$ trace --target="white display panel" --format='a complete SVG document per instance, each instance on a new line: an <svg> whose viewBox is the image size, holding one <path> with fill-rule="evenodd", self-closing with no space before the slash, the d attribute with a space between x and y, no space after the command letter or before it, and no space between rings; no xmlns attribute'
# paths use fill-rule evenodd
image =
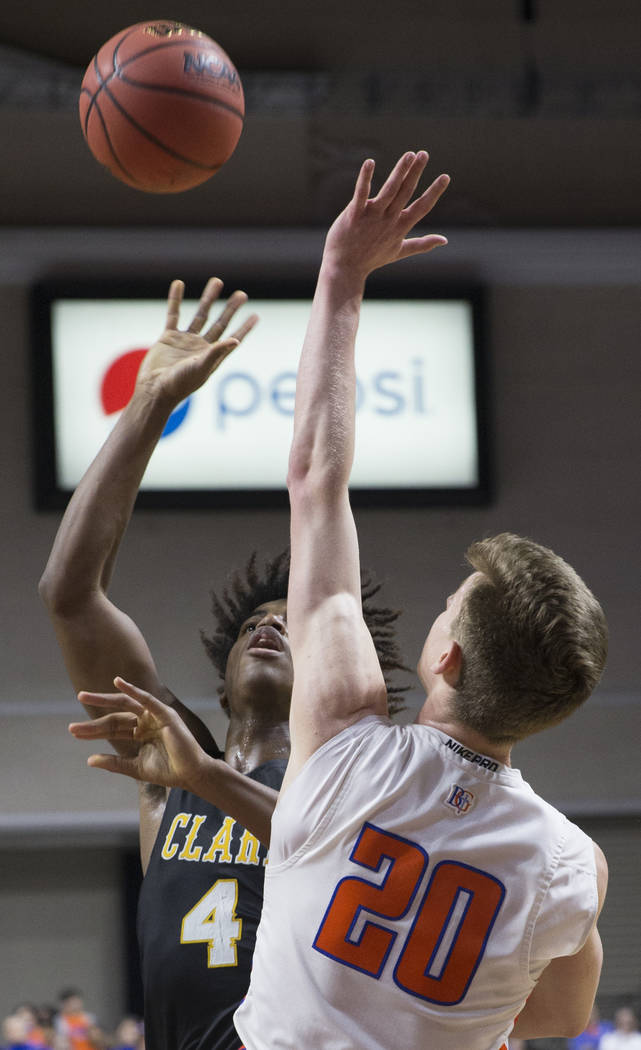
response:
<svg viewBox="0 0 641 1050"><path fill-rule="evenodd" d="M473 299L368 298L363 305L356 350L358 386L356 450L351 482L352 492L430 492L436 502L439 492L479 493L484 486L479 414L478 353ZM173 414L146 471L141 490L156 493L225 493L230 503L234 494L284 491L288 453L291 442L297 365L311 306L309 298L253 299L237 316L236 325L250 310L259 313L260 323L201 388ZM128 397L143 352L163 330L166 302L161 298L76 298L60 296L49 302L52 457L54 476L48 487L67 494L72 491L109 433ZM196 301L186 300L180 313L185 327L196 309Z"/></svg>

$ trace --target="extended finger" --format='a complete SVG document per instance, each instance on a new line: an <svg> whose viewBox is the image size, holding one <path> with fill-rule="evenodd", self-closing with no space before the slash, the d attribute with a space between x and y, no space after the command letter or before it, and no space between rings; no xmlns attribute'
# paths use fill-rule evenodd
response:
<svg viewBox="0 0 641 1050"><path fill-rule="evenodd" d="M112 754L93 754L87 758L87 765L91 767L126 775L138 780L143 779L138 771L136 764L136 760Z"/></svg>
<svg viewBox="0 0 641 1050"><path fill-rule="evenodd" d="M177 327L180 308L182 301L185 286L183 280L175 280L171 283L168 295L166 321L165 328L175 330Z"/></svg>
<svg viewBox="0 0 641 1050"><path fill-rule="evenodd" d="M125 680L117 675L114 680L114 684L128 700L128 709L140 713L146 709L162 722L166 722L171 708L148 692Z"/></svg>
<svg viewBox="0 0 641 1050"><path fill-rule="evenodd" d="M188 329L189 332L195 333L199 333L203 327L208 317L213 302L219 297L223 287L223 282L218 278L210 278L207 283L200 298L197 311Z"/></svg>
<svg viewBox="0 0 641 1050"><path fill-rule="evenodd" d="M123 690L117 693L96 693L85 691L78 692L78 700L84 705L92 707L99 707L118 712L126 711L131 712L135 715L141 714L144 709L142 705L138 700L133 698Z"/></svg>
<svg viewBox="0 0 641 1050"><path fill-rule="evenodd" d="M371 183L375 166L374 160L370 158L364 161L359 172L356 183L353 198L353 203L359 210L363 208L368 200L371 188Z"/></svg>
<svg viewBox="0 0 641 1050"><path fill-rule="evenodd" d="M259 320L259 315L254 313L246 320L243 323L237 330L233 332L231 338L235 339L238 343L242 342L248 333L255 327Z"/></svg>
<svg viewBox="0 0 641 1050"><path fill-rule="evenodd" d="M247 294L242 291L235 291L230 297L225 307L220 315L204 334L204 338L210 342L216 342L220 339L231 319L239 309L247 302L248 298Z"/></svg>
<svg viewBox="0 0 641 1050"><path fill-rule="evenodd" d="M430 212L449 185L450 179L449 175L443 174L438 177L428 188L425 192L406 208L403 213L407 220L408 228L412 227Z"/></svg>
<svg viewBox="0 0 641 1050"><path fill-rule="evenodd" d="M389 203L387 207L394 210L401 211L405 207L412 197L428 162L429 158L428 153L424 150L416 153L413 161L408 168L406 172L403 180L399 186L395 197Z"/></svg>
<svg viewBox="0 0 641 1050"><path fill-rule="evenodd" d="M90 739L131 739L138 722L138 717L133 713L120 712L103 716L92 720L73 723L69 724L68 730L75 738Z"/></svg>
<svg viewBox="0 0 641 1050"><path fill-rule="evenodd" d="M403 241L399 254L399 258L406 258L410 256L422 253L426 253L434 249L448 244L447 239L441 235L427 235L422 237L410 238Z"/></svg>
<svg viewBox="0 0 641 1050"><path fill-rule="evenodd" d="M239 344L238 338L233 337L229 337L225 339L209 345L206 350L201 351L196 362L201 382L204 382L219 366L226 358Z"/></svg>
<svg viewBox="0 0 641 1050"><path fill-rule="evenodd" d="M376 196L372 200L372 204L379 205L386 209L393 203L403 186L404 182L409 170L415 162L416 154L410 151L403 154L399 159Z"/></svg>

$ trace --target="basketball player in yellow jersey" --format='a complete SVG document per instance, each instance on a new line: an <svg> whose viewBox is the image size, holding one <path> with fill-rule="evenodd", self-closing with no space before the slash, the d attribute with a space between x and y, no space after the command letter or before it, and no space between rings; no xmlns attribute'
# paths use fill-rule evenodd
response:
<svg viewBox="0 0 641 1050"><path fill-rule="evenodd" d="M144 878L139 899L137 925L145 1003L145 1035L151 1050L237 1050L240 1045L232 1014L247 992L260 910L271 815L290 751L288 719L293 673L287 626L286 601L289 565L287 553L261 562L252 556L244 570L233 573L221 594L212 595L213 633L202 640L220 678L219 699L230 720L223 748L219 748L204 724L176 698L164 681L139 627L109 596L110 579L144 471L174 407L201 386L256 322L253 314L227 339L222 338L228 325L247 298L244 292L233 293L213 324L206 321L222 290L222 281L212 278L205 287L197 311L185 331L178 327L184 286L177 280L170 285L165 330L145 356L132 397L75 491L63 518L40 586L75 688L111 689L117 671L137 680L180 716L190 737L198 739L216 766L230 773L220 779L213 801L166 783L146 743L118 733L119 708L96 722L78 723L75 732L82 739L105 735L120 753L120 762L140 772L140 843ZM379 587L364 575L363 608L386 672L401 666L392 626L399 614L374 600ZM219 785L229 780L241 794L246 788L252 809L229 814ZM211 522L215 560L226 557L214 516ZM89 703L88 714L103 714Z"/></svg>
<svg viewBox="0 0 641 1050"><path fill-rule="evenodd" d="M606 890L607 868L602 852L579 829L532 791L509 761L513 743L562 720L586 700L599 680L607 650L607 629L601 607L580 578L562 559L534 542L507 533L475 544L466 553L472 570L429 630L417 667L427 695L414 725L400 727L388 720L384 682L361 608L358 543L347 491L354 444L354 344L366 278L374 269L446 243L436 235L407 236L429 213L450 181L443 175L413 200L428 155L405 153L375 196L370 196L374 162L364 162L352 200L328 233L299 371L289 477L292 555L288 595L288 623L294 663L290 759L272 821L269 866L249 992L234 1021L247 1050L357 1050L428 1047L438 1050L501 1050L511 1033L522 1038L578 1034L586 1026L598 982L603 954L596 923ZM121 706L124 731L162 752L168 779L201 794L223 788L220 776L171 709L119 678L123 698L89 697L96 706ZM95 757L91 763L118 770L118 761Z"/></svg>

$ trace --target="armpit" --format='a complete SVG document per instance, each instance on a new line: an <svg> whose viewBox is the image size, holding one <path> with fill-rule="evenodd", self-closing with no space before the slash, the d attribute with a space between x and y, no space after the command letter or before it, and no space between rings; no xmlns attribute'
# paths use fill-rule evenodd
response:
<svg viewBox="0 0 641 1050"><path fill-rule="evenodd" d="M165 806L168 795L168 789L164 786L145 783L140 784L140 792L143 800L153 806Z"/></svg>

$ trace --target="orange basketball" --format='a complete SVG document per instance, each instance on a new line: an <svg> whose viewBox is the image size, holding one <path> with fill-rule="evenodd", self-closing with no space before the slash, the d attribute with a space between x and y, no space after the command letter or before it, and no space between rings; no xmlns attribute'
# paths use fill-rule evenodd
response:
<svg viewBox="0 0 641 1050"><path fill-rule="evenodd" d="M134 188L156 193L176 193L194 187L214 175L233 153L243 129L244 99L240 78L229 56L215 41L200 31L172 21L151 21L125 28L103 45L90 63L84 76L79 101L79 113L83 134L94 156L116 177Z"/></svg>

